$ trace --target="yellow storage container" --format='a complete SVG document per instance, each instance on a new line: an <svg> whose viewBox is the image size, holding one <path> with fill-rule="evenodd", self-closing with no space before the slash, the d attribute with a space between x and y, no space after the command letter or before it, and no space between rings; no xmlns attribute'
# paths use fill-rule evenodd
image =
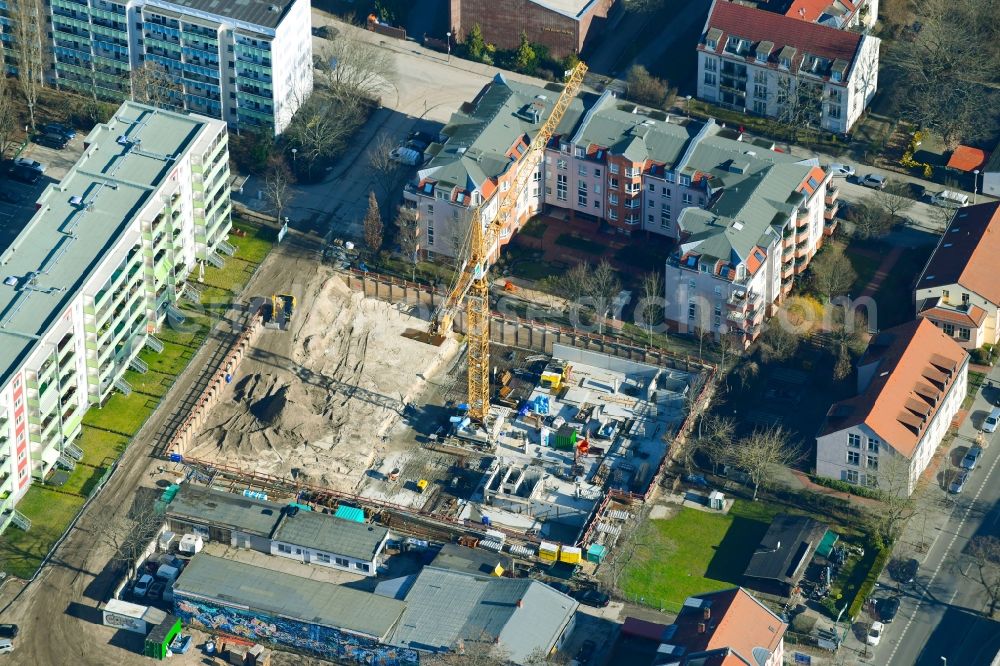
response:
<svg viewBox="0 0 1000 666"><path fill-rule="evenodd" d="M556 562L559 554L559 548L558 544L546 543L544 542L539 545L539 559L548 562Z"/></svg>
<svg viewBox="0 0 1000 666"><path fill-rule="evenodd" d="M576 547L562 546L560 553L560 561L565 563L574 564L580 563L582 559L582 552L580 548Z"/></svg>

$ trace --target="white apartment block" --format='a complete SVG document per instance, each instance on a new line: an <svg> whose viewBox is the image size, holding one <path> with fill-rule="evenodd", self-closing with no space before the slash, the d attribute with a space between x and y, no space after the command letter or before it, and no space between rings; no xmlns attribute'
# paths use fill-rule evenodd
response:
<svg viewBox="0 0 1000 666"><path fill-rule="evenodd" d="M55 85L113 101L128 96L131 71L150 66L175 83L169 92L172 106L223 120L233 128L281 133L312 88L313 67L310 4L305 0L243 0L231 3L208 0L51 0L53 75Z"/></svg>
<svg viewBox="0 0 1000 666"><path fill-rule="evenodd" d="M909 495L945 436L966 395L969 355L952 339L923 318L881 332L870 342L868 350L858 364L858 395L833 404L817 436L816 472L819 476L880 489L886 492Z"/></svg>
<svg viewBox="0 0 1000 666"><path fill-rule="evenodd" d="M48 186L37 202L37 212L0 259L0 531L13 521L26 526L14 507L34 479L45 480L56 466L72 469L84 454L72 441L80 434L83 415L89 407L102 405L112 390L132 392L122 377L127 367L143 373L148 368L138 355L145 346L156 353L164 347L153 335L169 313L180 316L173 305L186 287L186 279L200 262L223 263L217 252L232 253L226 239L230 226L228 147L226 126L224 122L125 102L107 124L97 126L85 139L85 152L60 183Z"/></svg>
<svg viewBox="0 0 1000 666"><path fill-rule="evenodd" d="M697 98L737 111L776 118L791 124L806 124L839 134L848 133L871 101L877 89L880 40L872 36L797 19L725 0L714 0L698 47Z"/></svg>
<svg viewBox="0 0 1000 666"><path fill-rule="evenodd" d="M929 320L965 349L975 349L987 344L996 345L1000 340L1000 282L997 278L997 259L1000 255L1000 202L992 202L958 208L916 283L914 294L917 316Z"/></svg>

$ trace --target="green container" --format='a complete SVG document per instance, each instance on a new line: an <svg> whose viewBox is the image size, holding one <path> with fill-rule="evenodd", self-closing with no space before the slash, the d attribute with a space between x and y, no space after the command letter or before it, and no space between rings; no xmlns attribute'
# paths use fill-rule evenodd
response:
<svg viewBox="0 0 1000 666"><path fill-rule="evenodd" d="M555 438L555 448L562 450L572 450L576 445L578 434L576 430L567 424L565 424L558 429Z"/></svg>
<svg viewBox="0 0 1000 666"><path fill-rule="evenodd" d="M144 649L144 655L158 660L162 660L166 659L166 655L170 644L173 640L182 630L182 625L180 619L172 615L168 614L166 618L160 624L156 626L146 638Z"/></svg>
<svg viewBox="0 0 1000 666"><path fill-rule="evenodd" d="M592 544L587 551L587 561L600 564L607 555L607 549L604 545L598 544Z"/></svg>

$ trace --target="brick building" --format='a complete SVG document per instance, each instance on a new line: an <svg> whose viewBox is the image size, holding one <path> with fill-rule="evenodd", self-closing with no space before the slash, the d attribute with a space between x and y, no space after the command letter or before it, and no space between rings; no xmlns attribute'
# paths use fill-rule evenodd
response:
<svg viewBox="0 0 1000 666"><path fill-rule="evenodd" d="M602 28L617 0L510 0L501 5L494 0L450 0L450 24L455 41L462 42L474 25L478 24L487 43L495 44L498 49L510 49L519 46L521 32L525 32L531 42L545 45L553 56L561 58L573 53L579 53Z"/></svg>

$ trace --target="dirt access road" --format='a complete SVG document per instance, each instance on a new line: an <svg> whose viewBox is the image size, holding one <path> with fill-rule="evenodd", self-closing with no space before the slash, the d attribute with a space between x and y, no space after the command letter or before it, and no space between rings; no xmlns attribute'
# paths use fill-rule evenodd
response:
<svg viewBox="0 0 1000 666"><path fill-rule="evenodd" d="M214 371L213 359L218 360L218 350L228 348L244 318L241 308L232 307L213 329L206 342L126 451L115 474L89 507L33 583L25 587L18 581L9 581L0 592L2 621L18 623L21 631L15 642L15 653L6 658L9 663L65 666L149 664L148 659L136 652L135 635L120 632L117 636L108 628L100 625L101 617L98 607L110 594L115 582L105 567L113 552L97 537L101 526L129 507L139 487L156 487L157 481L165 482L174 474L156 471L165 464L151 455L168 435L171 425L201 389L201 380ZM287 290L289 280L316 270L319 247L317 239L291 231L282 244L273 250L243 293L245 303L252 297Z"/></svg>

